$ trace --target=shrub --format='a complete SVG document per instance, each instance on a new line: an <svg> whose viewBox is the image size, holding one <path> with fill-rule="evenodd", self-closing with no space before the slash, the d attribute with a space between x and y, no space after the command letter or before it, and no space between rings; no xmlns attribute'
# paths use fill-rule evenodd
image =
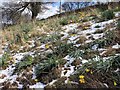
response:
<svg viewBox="0 0 120 90"><path fill-rule="evenodd" d="M108 20L113 19L114 15L113 11L111 10L107 10L102 13L102 17L104 20Z"/></svg>
<svg viewBox="0 0 120 90"><path fill-rule="evenodd" d="M60 25L67 25L68 23L68 22L67 18L64 18L59 21Z"/></svg>

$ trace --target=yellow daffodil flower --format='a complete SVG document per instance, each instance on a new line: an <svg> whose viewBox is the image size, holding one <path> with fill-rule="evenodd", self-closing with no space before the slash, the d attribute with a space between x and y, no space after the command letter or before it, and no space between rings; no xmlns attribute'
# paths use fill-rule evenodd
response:
<svg viewBox="0 0 120 90"><path fill-rule="evenodd" d="M117 84L115 80L114 82L114 86L118 85Z"/></svg>
<svg viewBox="0 0 120 90"><path fill-rule="evenodd" d="M85 71L87 72L91 72L89 71L91 70L86 68Z"/></svg>
<svg viewBox="0 0 120 90"><path fill-rule="evenodd" d="M50 44L47 44L46 43L45 48L49 49L47 48L51 48L49 47L53 45Z"/></svg>
<svg viewBox="0 0 120 90"><path fill-rule="evenodd" d="M38 82L38 79L35 79L36 82Z"/></svg>
<svg viewBox="0 0 120 90"><path fill-rule="evenodd" d="M84 79L84 75L80 75L79 77L80 79Z"/></svg>
<svg viewBox="0 0 120 90"><path fill-rule="evenodd" d="M91 74L94 74L92 73L94 72L90 71Z"/></svg>
<svg viewBox="0 0 120 90"><path fill-rule="evenodd" d="M80 79L80 81L79 79L80 83L85 83L85 79Z"/></svg>

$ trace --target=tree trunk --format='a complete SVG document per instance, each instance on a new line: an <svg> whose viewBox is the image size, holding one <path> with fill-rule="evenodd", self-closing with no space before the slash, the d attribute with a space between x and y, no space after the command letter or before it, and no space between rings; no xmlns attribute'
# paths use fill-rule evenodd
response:
<svg viewBox="0 0 120 90"><path fill-rule="evenodd" d="M33 2L31 3L30 3L32 15L32 19L35 19L38 14L40 10L40 3L38 2Z"/></svg>

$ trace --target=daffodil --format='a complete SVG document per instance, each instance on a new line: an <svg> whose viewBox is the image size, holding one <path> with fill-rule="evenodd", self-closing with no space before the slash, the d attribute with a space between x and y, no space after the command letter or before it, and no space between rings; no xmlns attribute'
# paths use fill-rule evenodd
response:
<svg viewBox="0 0 120 90"><path fill-rule="evenodd" d="M118 85L117 84L115 80L114 82L114 86Z"/></svg>
<svg viewBox="0 0 120 90"><path fill-rule="evenodd" d="M85 83L85 79L80 79L79 82L81 83Z"/></svg>
<svg viewBox="0 0 120 90"><path fill-rule="evenodd" d="M50 44L47 44L46 43L45 48L49 49L47 48L51 48L49 47L53 45Z"/></svg>
<svg viewBox="0 0 120 90"><path fill-rule="evenodd" d="M91 70L86 68L85 71L87 72L91 72L89 71Z"/></svg>
<svg viewBox="0 0 120 90"><path fill-rule="evenodd" d="M38 82L38 79L35 79L36 82Z"/></svg>
<svg viewBox="0 0 120 90"><path fill-rule="evenodd" d="M91 74L94 74L92 73L94 72L90 71Z"/></svg>
<svg viewBox="0 0 120 90"><path fill-rule="evenodd" d="M80 75L79 77L80 79L84 79L84 75Z"/></svg>

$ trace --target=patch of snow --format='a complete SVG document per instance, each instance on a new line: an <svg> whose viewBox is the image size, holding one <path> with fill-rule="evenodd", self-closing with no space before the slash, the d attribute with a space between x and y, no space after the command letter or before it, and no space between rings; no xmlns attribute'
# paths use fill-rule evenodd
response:
<svg viewBox="0 0 120 90"><path fill-rule="evenodd" d="M94 40L89 39L91 40L86 40L85 43L89 43L93 41Z"/></svg>
<svg viewBox="0 0 120 90"><path fill-rule="evenodd" d="M120 46L117 42L117 44L112 46L113 49L119 49L120 47Z"/></svg>
<svg viewBox="0 0 120 90"><path fill-rule="evenodd" d="M82 64L87 63L89 61L87 60L82 60Z"/></svg>
<svg viewBox="0 0 120 90"><path fill-rule="evenodd" d="M63 33L64 35L65 36L61 37L61 40L67 39L66 38L70 35L67 33Z"/></svg>
<svg viewBox="0 0 120 90"><path fill-rule="evenodd" d="M42 6L48 8L49 9L45 9L37 15L36 19L40 20L41 19L45 19L56 14L59 14L59 8L57 6L53 6L50 4L49 4L45 6Z"/></svg>
<svg viewBox="0 0 120 90"><path fill-rule="evenodd" d="M68 70L66 74L63 76L69 77L74 71L74 67L76 66L72 66L71 65L70 70Z"/></svg>
<svg viewBox="0 0 120 90"><path fill-rule="evenodd" d="M57 80L54 80L47 85L53 85Z"/></svg>
<svg viewBox="0 0 120 90"><path fill-rule="evenodd" d="M108 89L109 87L106 83L103 83Z"/></svg>
<svg viewBox="0 0 120 90"><path fill-rule="evenodd" d="M120 12L115 12L115 17L120 17Z"/></svg>
<svg viewBox="0 0 120 90"><path fill-rule="evenodd" d="M21 89L23 88L23 85L18 83L18 88Z"/></svg>
<svg viewBox="0 0 120 90"><path fill-rule="evenodd" d="M91 26L91 29L97 29L99 28L95 28L95 26L101 26L99 29L103 29L103 27L107 24L113 23L115 20L115 19L111 20L110 20L102 22L96 23Z"/></svg>
<svg viewBox="0 0 120 90"><path fill-rule="evenodd" d="M76 59L68 55L67 56L62 59L68 60L67 61L67 63L63 66L67 67L67 65L69 65Z"/></svg>
<svg viewBox="0 0 120 90"><path fill-rule="evenodd" d="M98 51L106 51L107 49L102 48L98 48Z"/></svg>
<svg viewBox="0 0 120 90"><path fill-rule="evenodd" d="M79 41L79 38L75 40L69 40L67 41L68 45L70 43L76 44L77 41Z"/></svg>
<svg viewBox="0 0 120 90"><path fill-rule="evenodd" d="M72 36L69 38L68 39L72 41L78 38L80 36Z"/></svg>
<svg viewBox="0 0 120 90"><path fill-rule="evenodd" d="M80 44L77 44L75 45L72 46L80 47L82 45Z"/></svg>
<svg viewBox="0 0 120 90"><path fill-rule="evenodd" d="M68 77L66 81L65 79L65 83L67 84L69 80L69 79Z"/></svg>
<svg viewBox="0 0 120 90"><path fill-rule="evenodd" d="M47 44L43 44L38 48L45 49L45 45Z"/></svg>
<svg viewBox="0 0 120 90"><path fill-rule="evenodd" d="M68 72L65 74L64 75L65 70L62 71L61 76L62 78L64 76L69 77L74 71L75 66L70 66L69 68L71 69L66 71ZM63 69L64 69L64 68L63 67Z"/></svg>
<svg viewBox="0 0 120 90"><path fill-rule="evenodd" d="M44 90L45 85L43 83L39 82L33 85L28 86L31 88L39 88L40 90Z"/></svg>
<svg viewBox="0 0 120 90"><path fill-rule="evenodd" d="M99 45L100 44L96 44L92 46L93 51L94 50L98 50L97 49Z"/></svg>
<svg viewBox="0 0 120 90"><path fill-rule="evenodd" d="M101 34L92 34L93 38L96 39L102 38L104 35L104 33L99 33Z"/></svg>
<svg viewBox="0 0 120 90"><path fill-rule="evenodd" d="M75 24L71 24L63 26L62 29L66 31L64 32L68 32L66 33L70 32L74 32L78 29L75 29L78 27L78 23L73 23Z"/></svg>
<svg viewBox="0 0 120 90"><path fill-rule="evenodd" d="M35 68L34 65L32 69L33 73L32 79L35 79L36 77L35 72Z"/></svg>

